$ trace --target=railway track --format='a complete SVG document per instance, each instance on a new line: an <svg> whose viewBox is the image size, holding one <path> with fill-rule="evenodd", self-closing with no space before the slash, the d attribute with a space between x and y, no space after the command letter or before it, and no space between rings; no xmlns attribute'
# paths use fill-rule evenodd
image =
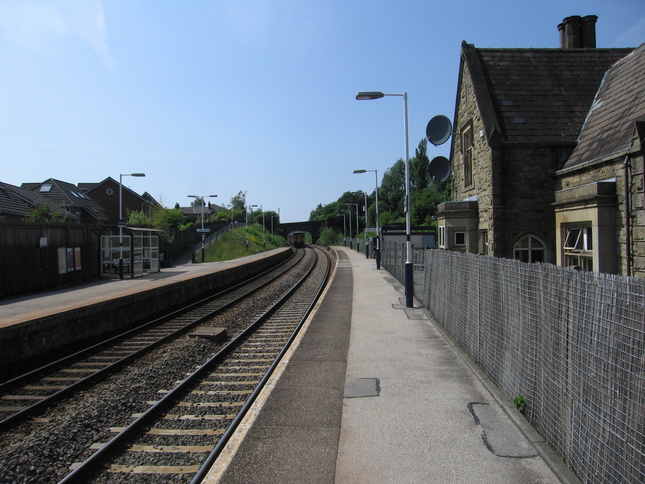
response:
<svg viewBox="0 0 645 484"><path fill-rule="evenodd" d="M75 469L61 482L199 482L212 464L268 378L316 300L325 283L329 268L326 252L316 249L305 249L317 253L320 259L293 289L285 290L280 301L265 309L234 338L225 345L220 345L214 355L201 363L190 374L175 372L183 377L156 389L157 396L138 404L139 411L125 415L121 422L114 425L114 420L105 419L106 427L99 429L99 423L89 425L86 416L80 425L92 427L90 434L99 438L76 438L80 449L72 462L59 457L63 467ZM87 403L84 408L95 408L97 415L103 411L94 403ZM196 349L211 351L212 343L204 343ZM187 336L184 329L183 341L196 340ZM35 479L15 482L46 482ZM169 370L176 370L175 365L169 362ZM56 475L64 476L62 467ZM136 377L137 384L146 378ZM78 457L86 460L80 463Z"/></svg>
<svg viewBox="0 0 645 484"><path fill-rule="evenodd" d="M133 361L212 317L219 312L235 304L274 281L295 266L303 258L303 253L297 253L293 257L276 268L265 272L250 280L188 305L169 314L112 337L105 341L8 381L0 383L0 431L8 429L43 411L63 399L103 379Z"/></svg>
<svg viewBox="0 0 645 484"><path fill-rule="evenodd" d="M118 475L126 477L128 482L132 482L132 476L137 475L140 482L165 482L171 475L176 483L179 476L186 477L185 482L200 482L258 394L314 305L326 283L330 269L330 261L325 253L317 249L324 261L315 260L309 271L288 291L240 334L193 373L167 392L144 413L134 416L133 422L126 427L113 429L116 435L110 442L95 444L96 452L72 472L62 483L92 482L118 482Z"/></svg>

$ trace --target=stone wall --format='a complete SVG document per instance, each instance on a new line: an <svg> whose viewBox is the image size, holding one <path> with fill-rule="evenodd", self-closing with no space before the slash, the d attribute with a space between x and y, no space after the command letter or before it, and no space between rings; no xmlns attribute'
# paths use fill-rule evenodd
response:
<svg viewBox="0 0 645 484"><path fill-rule="evenodd" d="M627 176L628 184L630 213L629 226L629 251L631 258L630 275L627 268L628 241L627 222L626 218L625 175L624 158L591 164L580 168L564 171L556 183L556 190L565 190L607 180L614 180L616 188L615 193L616 198L614 211L616 272L623 275L629 275L640 277L645 277L645 227L643 175L643 155L639 154L631 159Z"/></svg>
<svg viewBox="0 0 645 484"><path fill-rule="evenodd" d="M551 205L554 199L553 177L555 150L550 147L539 147L520 144L512 145L503 143L499 136L493 135L492 139L488 139L468 71L465 63L461 81L461 87L451 162L454 173L452 188L452 199L456 201L476 199L478 203L479 232L488 232L488 250L483 250L481 239L477 251L500 257L513 258L513 246L521 238L529 234L537 236L547 245L547 262L555 262L554 241L554 213ZM465 187L465 181L461 133L472 122L473 135L473 184Z"/></svg>

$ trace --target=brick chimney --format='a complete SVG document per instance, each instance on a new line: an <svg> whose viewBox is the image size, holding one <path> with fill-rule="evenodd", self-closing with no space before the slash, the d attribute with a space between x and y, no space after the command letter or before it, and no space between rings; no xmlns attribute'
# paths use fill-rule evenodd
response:
<svg viewBox="0 0 645 484"><path fill-rule="evenodd" d="M562 23L557 26L560 34L560 48L565 49L588 48L596 48L596 40L595 25L598 17L593 15L583 17L577 16L571 16L564 19Z"/></svg>

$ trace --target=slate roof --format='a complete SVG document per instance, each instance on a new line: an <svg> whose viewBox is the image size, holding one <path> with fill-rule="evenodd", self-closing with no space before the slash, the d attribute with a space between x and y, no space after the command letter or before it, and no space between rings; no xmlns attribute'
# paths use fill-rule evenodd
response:
<svg viewBox="0 0 645 484"><path fill-rule="evenodd" d="M537 49L477 48L473 45L462 42L462 58L469 70L488 139L495 134L500 135L506 142L550 143L575 143L595 94L607 68L634 49Z"/></svg>
<svg viewBox="0 0 645 484"><path fill-rule="evenodd" d="M180 209L184 215L188 216L191 215L196 215L201 217L202 209L201 205L199 206L191 206L185 207L174 207ZM224 208L213 203L209 202L204 206L204 215L216 213Z"/></svg>
<svg viewBox="0 0 645 484"><path fill-rule="evenodd" d="M6 183L0 182L0 214L9 214L24 217L29 213L30 208L45 202L45 199L41 197L36 193Z"/></svg>
<svg viewBox="0 0 645 484"><path fill-rule="evenodd" d="M606 158L623 156L630 150L637 123L645 122L645 43L609 68L596 94L579 137L579 143L564 166L564 169Z"/></svg>
<svg viewBox="0 0 645 484"><path fill-rule="evenodd" d="M88 182L86 183L82 182L77 184L77 187L84 193L85 193L89 191L98 185L100 183L92 182Z"/></svg>
<svg viewBox="0 0 645 484"><path fill-rule="evenodd" d="M47 200L67 208L78 207L86 211L94 219L103 221L107 219L102 208L78 188L72 184L51 178L41 183L23 183L22 188L35 192Z"/></svg>

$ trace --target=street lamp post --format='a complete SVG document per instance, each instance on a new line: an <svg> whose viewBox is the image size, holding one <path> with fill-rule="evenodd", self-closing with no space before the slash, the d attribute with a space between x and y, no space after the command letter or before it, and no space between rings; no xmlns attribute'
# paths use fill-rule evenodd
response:
<svg viewBox="0 0 645 484"><path fill-rule="evenodd" d="M201 247L202 263L204 262L205 256L205 235L206 231L204 227L204 217L205 197L197 195L188 195L188 197L193 198L197 200L201 199L201 233L202 243ZM208 195L208 197L214 198L219 195Z"/></svg>
<svg viewBox="0 0 645 484"><path fill-rule="evenodd" d="M123 186L122 179L125 176L141 177L145 177L145 173L131 173L127 174L119 174L119 218L118 222L119 232L119 245L120 249L119 266L119 271L120 279L123 279L123 244L122 239L123 227L125 226L125 222L123 219L122 187ZM130 250L130 270L131 276L133 273L132 254Z"/></svg>
<svg viewBox="0 0 645 484"><path fill-rule="evenodd" d="M360 247L359 246L358 238L359 232L359 223L358 208L358 204L352 203L346 203L346 205L351 206L355 206L356 208L356 234L355 232L356 238L357 246L356 250L359 251ZM351 210L350 212L350 234L351 232Z"/></svg>
<svg viewBox="0 0 645 484"><path fill-rule="evenodd" d="M386 96L396 96L403 97L404 105L404 133L405 155L405 203L404 203L406 218L406 259L404 276L406 301L406 307L413 307L413 267L412 256L411 233L410 193L409 153L408 130L408 99L407 92L399 94L397 93L389 94L381 92L359 92L356 96L356 100L368 100L379 99Z"/></svg>
<svg viewBox="0 0 645 484"><path fill-rule="evenodd" d="M265 247L265 220L264 215L263 208L261 204L257 204L253 205L249 205L252 207L259 207L261 211L262 217L262 227L263 243L263 247Z"/></svg>
<svg viewBox="0 0 645 484"><path fill-rule="evenodd" d="M357 194L363 194L364 196L364 201L365 223L365 231L364 235L365 243L365 248L366 258L369 258L369 253L367 239L368 217L367 219L368 209L367 193L362 191L358 191Z"/></svg>
<svg viewBox="0 0 645 484"><path fill-rule="evenodd" d="M279 219L279 216L275 215L277 216L271 216L271 235L274 236L274 224L273 220L276 218Z"/></svg>
<svg viewBox="0 0 645 484"><path fill-rule="evenodd" d="M349 229L348 233L349 237L349 244L350 248L353 248L352 239L352 223L351 210L352 209L348 208L347 209L349 216Z"/></svg>
<svg viewBox="0 0 645 484"><path fill-rule="evenodd" d="M345 245L346 233L346 215L344 214L337 214L338 217L343 217L343 245Z"/></svg>
<svg viewBox="0 0 645 484"><path fill-rule="evenodd" d="M360 174L368 172L375 172L375 217L377 237L375 251L375 256L377 269L380 269L380 241L381 237L379 225L379 215L378 192L378 175L376 169L370 170L358 169L353 171L354 174Z"/></svg>
<svg viewBox="0 0 645 484"><path fill-rule="evenodd" d="M249 244L248 237L248 206L245 205L245 248L248 253Z"/></svg>

